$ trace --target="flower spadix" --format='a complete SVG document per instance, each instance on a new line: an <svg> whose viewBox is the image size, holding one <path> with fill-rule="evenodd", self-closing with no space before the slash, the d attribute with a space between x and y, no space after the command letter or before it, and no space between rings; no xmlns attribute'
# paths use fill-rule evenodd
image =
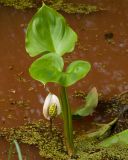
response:
<svg viewBox="0 0 128 160"><path fill-rule="evenodd" d="M54 118L61 113L61 108L59 100L57 96L53 94L49 93L44 102L43 110L43 114L46 119L49 120L52 118Z"/></svg>

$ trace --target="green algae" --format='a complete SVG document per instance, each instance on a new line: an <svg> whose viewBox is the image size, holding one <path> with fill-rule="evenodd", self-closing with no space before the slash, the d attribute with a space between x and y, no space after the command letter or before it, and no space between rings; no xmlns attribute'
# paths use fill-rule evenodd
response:
<svg viewBox="0 0 128 160"><path fill-rule="evenodd" d="M66 12L67 13L82 13L87 14L101 10L101 9L94 5L83 4L79 4L69 3L64 2L64 0L50 0L52 1L45 0L44 2L51 7L57 10ZM0 0L0 3L6 6L12 6L17 9L33 8L37 8L37 7L41 6L42 2L40 1L37 2L36 0Z"/></svg>
<svg viewBox="0 0 128 160"><path fill-rule="evenodd" d="M106 135L106 133L104 137L104 133L110 128L112 130L117 130L111 133L114 134L127 128L128 126L128 115L126 111L128 110L127 103L128 105L128 92L125 92L115 97L110 99L110 101L103 104L104 108L106 108L105 114L109 114L109 119L110 117L110 109L108 113L107 111L111 108L111 112L114 113L114 116L118 117L118 121L117 119L107 124L107 129L106 128L106 124L101 126L103 130L102 132L93 133L88 136L87 136L89 132L87 133L86 131L79 133L79 136L76 131L74 137L74 142L76 153L76 157L72 158L75 160L75 159L80 160L128 160L128 145L118 143L108 147L101 146L100 144L102 140L110 135L110 133ZM14 139L18 141L18 143L22 143L30 145L35 145L38 149L40 156L54 160L65 160L69 159L64 141L64 137L61 130L55 127L52 128L52 132L48 122L42 120L35 122L26 124L22 126L15 128L0 128L0 137L5 139L11 143ZM118 130L112 126L113 124L117 126ZM123 127L120 127L119 121L121 118L121 126ZM123 116L126 115L125 117Z"/></svg>
<svg viewBox="0 0 128 160"><path fill-rule="evenodd" d="M34 145L39 149L39 153L42 157L56 159L57 156L59 160L60 159L67 159L68 155L66 154L65 145L64 145L62 133L59 131L54 127L52 129L52 134L48 123L41 121L37 121L39 122L32 123L27 124L18 128L1 128L0 135L1 137L5 137L6 140L10 142L14 141L12 140L16 140L20 143L22 143L30 145Z"/></svg>
<svg viewBox="0 0 128 160"><path fill-rule="evenodd" d="M55 160L65 160L69 159L68 154L67 156L66 148L64 142L64 138L62 132L54 127L53 126L52 133L49 127L49 124L43 121L39 121L37 122L29 123L23 126L16 128L9 128L11 129L5 128L1 128L0 132L0 136L5 138L11 143L14 139L18 141L20 143L22 143L30 145L34 145L38 148L40 156L42 157L49 158ZM105 158L111 160L127 160L128 158L128 146L117 144L113 146L107 148L99 146L99 139L95 138L88 138L87 139L86 134L83 134L79 136L75 135L74 141L75 145L77 158L73 158L79 160L104 160Z"/></svg>
<svg viewBox="0 0 128 160"><path fill-rule="evenodd" d="M98 12L96 11L101 10L96 6L95 5L81 4L67 3L66 4L63 0L59 0L55 3L51 3L50 6L55 9L58 10L59 10L63 11L67 13L81 13L88 14L94 12Z"/></svg>
<svg viewBox="0 0 128 160"><path fill-rule="evenodd" d="M80 160L108 160L106 159L111 160L127 160L128 158L128 145L125 145L117 144L110 147L104 148L106 147L101 147L97 144L99 144L99 140L92 138L86 139L88 138L84 135L77 138L76 143L76 147L78 151L79 159Z"/></svg>
<svg viewBox="0 0 128 160"><path fill-rule="evenodd" d="M6 6L12 6L17 9L20 9L31 8L35 7L35 0L0 0L0 3Z"/></svg>

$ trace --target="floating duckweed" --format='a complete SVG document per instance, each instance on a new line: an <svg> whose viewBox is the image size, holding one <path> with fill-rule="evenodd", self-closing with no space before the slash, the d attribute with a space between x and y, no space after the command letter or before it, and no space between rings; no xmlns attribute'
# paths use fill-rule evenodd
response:
<svg viewBox="0 0 128 160"><path fill-rule="evenodd" d="M1 128L0 135L1 137L5 137L10 142L15 139L19 142L25 144L34 145L39 149L39 153L41 157L49 158L53 160L67 160L68 158L68 154L67 154L64 142L64 138L61 132L54 127L51 134L49 127L49 124L43 121L38 121L40 122L31 123L25 125L18 128L11 128L9 129L5 128ZM87 138L84 134L80 136L75 135L75 140L74 140L77 153L77 160L102 160L106 158L106 159L110 160L127 160L128 158L128 146L117 144L111 147L105 148L98 146L99 141L95 138Z"/></svg>
<svg viewBox="0 0 128 160"><path fill-rule="evenodd" d="M36 145L39 149L39 154L43 157L47 158L51 158L56 159L57 157L61 159L67 159L68 155L66 154L66 150L64 146L62 133L59 131L54 127L53 126L52 133L50 131L49 124L45 122L41 121L38 122L32 123L31 124L27 124L18 128L12 128L8 129L4 128L1 129L0 134L1 137L5 137L9 142L13 141L15 139L22 143L30 145Z"/></svg>
<svg viewBox="0 0 128 160"><path fill-rule="evenodd" d="M0 3L5 5L6 6L12 6L17 9L20 9L31 8L35 7L35 0L0 0Z"/></svg>
<svg viewBox="0 0 128 160"><path fill-rule="evenodd" d="M80 4L77 5L73 3L65 3L64 0L44 0L44 2L54 9L63 11L67 13L82 13L87 14L101 10L101 9L94 5ZM41 1L37 3L37 1L35 0L0 0L0 3L6 6L12 6L17 9L35 8L39 7L42 3Z"/></svg>
<svg viewBox="0 0 128 160"><path fill-rule="evenodd" d="M67 3L66 3L62 0L58 0L56 3L52 2L52 4L50 6L55 9L57 10L61 10L67 13L80 13L89 14L93 12L97 12L97 11L101 10L101 9L94 5L81 4Z"/></svg>
<svg viewBox="0 0 128 160"><path fill-rule="evenodd" d="M100 147L96 144L98 144L98 140L93 138L91 138L87 139L84 135L82 136L78 138L77 137L76 146L77 147L79 156L79 160L85 160L83 159L90 160L102 160L106 159L111 160L127 160L128 158L128 148L127 144L125 147L125 145L117 144L107 148Z"/></svg>
<svg viewBox="0 0 128 160"><path fill-rule="evenodd" d="M61 130L57 129L53 126L52 133L49 127L49 123L45 123L47 122L41 120L41 121L26 124L26 125L16 128L0 128L0 137L3 137L10 142L15 139L20 143L28 144L29 145L34 145L39 149L39 153L41 157L49 158L53 160L66 160L69 158L66 149L64 142L64 138ZM117 144L107 148L99 146L100 139L94 138L95 137L87 138L87 133L82 132L82 135L78 136L76 133L74 136L74 140L77 157L78 157L77 160L107 160L128 160L128 146L126 145ZM114 116L120 113L122 114L128 109L124 107L127 106L128 102L128 94L126 93L127 94L122 94L110 100L110 102L104 102L104 107L109 109L111 105L111 111L112 113L114 107L115 112ZM122 121L117 122L117 128L119 129L114 129L118 132L124 129L126 129L127 125L127 117L124 119L126 122L121 123ZM122 112L119 112L121 107L122 108L123 108Z"/></svg>

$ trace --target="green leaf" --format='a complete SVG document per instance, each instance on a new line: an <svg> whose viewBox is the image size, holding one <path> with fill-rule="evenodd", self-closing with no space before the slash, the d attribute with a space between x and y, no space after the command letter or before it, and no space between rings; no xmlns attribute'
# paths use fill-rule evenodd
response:
<svg viewBox="0 0 128 160"><path fill-rule="evenodd" d="M93 138L91 137L96 138L102 139L110 135L111 131L111 130L113 126L117 121L118 120L116 117L115 119L107 124L96 124L96 125L101 127L98 129L96 129L96 131L88 133L86 136L90 138Z"/></svg>
<svg viewBox="0 0 128 160"><path fill-rule="evenodd" d="M63 61L62 57L59 56L59 55L51 53L45 55L33 62L29 69L30 75L35 79L39 81L44 84L46 84L48 82L58 82L60 77L62 73L61 73L63 69L64 64Z"/></svg>
<svg viewBox="0 0 128 160"><path fill-rule="evenodd" d="M49 52L53 52L58 54L62 56L64 53L73 51L75 44L75 43L77 40L77 36L75 32L69 27L65 20L63 16L58 13L53 9L43 4L43 6L39 9L30 22L27 29L26 38L26 50L29 54L32 58L33 57L39 54Z"/></svg>
<svg viewBox="0 0 128 160"><path fill-rule="evenodd" d="M98 95L97 90L94 86L88 94L86 98L86 104L81 108L76 111L73 115L78 116L86 116L90 115L95 111L93 110L97 107L98 103Z"/></svg>
<svg viewBox="0 0 128 160"><path fill-rule="evenodd" d="M66 87L70 86L75 83L81 79L85 76L86 76L89 71L90 71L91 67L90 63L86 62L87 61L77 60L79 61L75 61L70 64L67 68L65 73L63 73L63 75L61 77L59 82L61 82L59 83Z"/></svg>
<svg viewBox="0 0 128 160"><path fill-rule="evenodd" d="M8 155L8 160L11 160L11 158L13 154L13 143L11 143L9 148Z"/></svg>
<svg viewBox="0 0 128 160"><path fill-rule="evenodd" d="M128 129L126 130L125 130L108 138L102 141L99 145L103 147L108 147L114 144L118 144L116 143L121 144L128 145Z"/></svg>
<svg viewBox="0 0 128 160"><path fill-rule="evenodd" d="M17 141L16 140L12 141L14 142L18 156L18 160L23 160L21 152L20 147Z"/></svg>
<svg viewBox="0 0 128 160"><path fill-rule="evenodd" d="M64 63L62 57L59 56L59 55L52 53L50 53L45 55L40 58L38 58L35 62L34 61L30 67L29 71L31 76L35 79L39 81L44 84L48 83L49 82L55 82L60 84L61 85L66 87L71 85L82 78L88 73L90 69L90 65L88 62L82 61L76 61L70 64L67 69L66 72L63 72Z"/></svg>

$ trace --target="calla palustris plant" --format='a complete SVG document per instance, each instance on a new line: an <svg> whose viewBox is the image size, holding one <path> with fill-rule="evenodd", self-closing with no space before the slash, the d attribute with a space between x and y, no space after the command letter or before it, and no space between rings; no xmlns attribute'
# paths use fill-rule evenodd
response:
<svg viewBox="0 0 128 160"><path fill-rule="evenodd" d="M67 146L68 153L70 156L74 154L73 136L72 125L72 117L71 110L69 105L68 98L66 90L66 88L72 85L78 81L86 76L89 71L91 67L90 63L86 62L87 61L78 60L73 62L67 67L65 71L64 70L64 61L62 57L65 53L68 53L73 51L77 40L77 35L69 26L66 22L63 16L51 8L43 4L43 5L37 12L33 17L28 26L26 34L26 50L32 58L33 57L38 55L42 56L41 57L34 61L30 67L29 70L31 77L39 81L44 84L46 84L49 82L53 82L59 84L61 89L60 94L61 106L64 123L64 129L66 146Z"/></svg>

